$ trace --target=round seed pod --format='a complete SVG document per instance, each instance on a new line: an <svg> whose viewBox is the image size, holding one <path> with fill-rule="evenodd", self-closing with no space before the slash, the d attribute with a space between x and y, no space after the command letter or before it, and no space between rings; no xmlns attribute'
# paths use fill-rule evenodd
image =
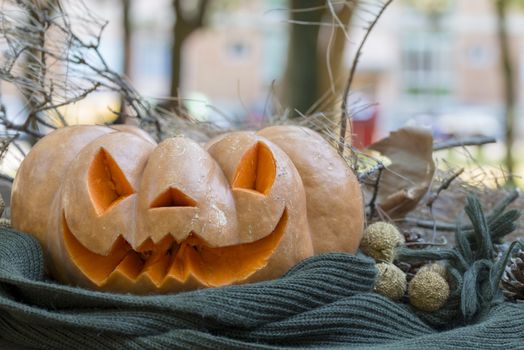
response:
<svg viewBox="0 0 524 350"><path fill-rule="evenodd" d="M375 282L374 291L393 300L399 300L405 294L407 286L406 274L396 266L391 263L378 263L376 265L378 272L377 278Z"/></svg>
<svg viewBox="0 0 524 350"><path fill-rule="evenodd" d="M11 223L10 219L4 218L0 218L0 227L5 228L11 228Z"/></svg>
<svg viewBox="0 0 524 350"><path fill-rule="evenodd" d="M422 311L432 312L438 310L446 304L450 294L450 288L445 276L446 272L443 266L437 264L433 264L421 268L413 278L409 285L408 292L410 304Z"/></svg>
<svg viewBox="0 0 524 350"><path fill-rule="evenodd" d="M367 227L365 232L360 247L364 253L378 261L392 262L395 256L395 249L406 241L403 236L394 225L384 222L377 222Z"/></svg>

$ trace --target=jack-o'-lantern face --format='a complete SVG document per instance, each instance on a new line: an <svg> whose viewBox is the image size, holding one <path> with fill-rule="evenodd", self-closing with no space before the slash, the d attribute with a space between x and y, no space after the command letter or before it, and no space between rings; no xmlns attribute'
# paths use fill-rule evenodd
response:
<svg viewBox="0 0 524 350"><path fill-rule="evenodd" d="M65 177L58 211L62 213L59 222L56 252L60 252L62 259L70 261L68 274L75 282L107 290L142 292L186 290L202 286L220 286L244 281L266 266L286 235L288 243L284 242L287 258L291 264L313 254L305 217L304 193L298 174L283 152L253 134L241 133L232 136L237 144L227 157L222 157L218 148L225 143L231 146L233 139L223 140L207 151L193 141L185 138L168 139L158 146L137 136L128 133L118 132L103 135L83 148L71 163ZM290 244L300 237L302 244ZM299 232L291 227L303 227ZM214 159L214 150L219 153Z"/></svg>
<svg viewBox="0 0 524 350"><path fill-rule="evenodd" d="M190 139L179 137L168 139L158 145L137 129L122 126L119 130L102 127L77 126L59 130L40 141L24 162L15 181L12 198L14 227L32 233L40 240L51 257L53 274L59 280L96 289L136 293L168 292L262 280L278 277L299 261L314 254L312 226L320 228L328 235L337 227L349 227L344 218L328 218L322 205L332 204L331 194L310 196L317 188L330 186L330 182L321 183L326 167L318 168L312 177L301 168L308 159L294 156L294 161L268 138L251 132L229 133L211 141L205 148ZM341 169L333 179L333 185L348 193L351 175L337 158L331 155L327 159ZM342 237L328 245L341 245L343 250L352 251L361 237L359 232L347 245ZM52 163L45 182L38 178L41 174L31 174L31 169ZM41 200L41 206L32 206L26 198L28 193ZM56 149L53 159L43 159L47 149ZM314 145L318 151L328 143ZM31 214L23 216L23 208ZM345 209L339 200L339 210ZM299 164L300 174L293 162Z"/></svg>

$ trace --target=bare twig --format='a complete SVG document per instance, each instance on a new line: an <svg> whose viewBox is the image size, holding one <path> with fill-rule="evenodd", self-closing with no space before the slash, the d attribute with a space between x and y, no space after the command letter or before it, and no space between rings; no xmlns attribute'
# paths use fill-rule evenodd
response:
<svg viewBox="0 0 524 350"><path fill-rule="evenodd" d="M457 224L453 223L449 223L437 222L433 220L420 219L416 218L403 218L402 221L407 222L413 225L417 226L421 228L432 229L436 228L438 230L451 232L457 230ZM488 216L488 219L499 215L503 211L514 201L519 197L519 192L516 190L512 191L496 204L491 210ZM471 230L473 227L470 225L463 225L459 227L462 230Z"/></svg>
<svg viewBox="0 0 524 350"><path fill-rule="evenodd" d="M378 194L381 176L384 169L384 167L380 167L382 168L379 168L377 176L373 186L373 192L372 197L368 205L370 209L368 217L369 222L373 217L375 213L376 209L376 201Z"/></svg>
<svg viewBox="0 0 524 350"><path fill-rule="evenodd" d="M4 174L1 174L0 172L0 179L11 183L14 181L14 178L8 175Z"/></svg>
<svg viewBox="0 0 524 350"><path fill-rule="evenodd" d="M464 172L464 168L460 168L460 169L454 172L449 176L445 179L444 179L440 185L437 189L437 190L430 194L426 204L429 208L432 208L433 204L435 201L439 196L442 191L448 189L452 182L457 178Z"/></svg>
<svg viewBox="0 0 524 350"><path fill-rule="evenodd" d="M431 246L446 246L448 243L447 239L443 236L439 238L441 238L441 242L410 242L403 244L407 247L411 247L416 246L414 247Z"/></svg>
<svg viewBox="0 0 524 350"><path fill-rule="evenodd" d="M429 220L413 218L405 218L401 220L403 221L421 228L432 229L432 231L435 227L437 230L444 231L452 232L453 230L454 232L457 227L457 225L452 223L448 223L436 222L433 220ZM463 225L462 229L471 228L471 226L468 226L464 227Z"/></svg>
<svg viewBox="0 0 524 350"><path fill-rule="evenodd" d="M360 43L358 47L351 67L347 83L344 90L342 97L341 109L339 141L338 150L342 156L345 148L345 141L347 129L348 118L347 103L357 66L365 43L371 32L386 9L392 2L394 0L387 0L382 6L370 24L365 33L363 38Z"/></svg>
<svg viewBox="0 0 524 350"><path fill-rule="evenodd" d="M498 141L494 138L485 136L475 136L477 137L472 137L461 139L454 139L440 142L433 145L433 150L438 151L446 149L458 147L469 146L482 145L491 143L495 143Z"/></svg>
<svg viewBox="0 0 524 350"><path fill-rule="evenodd" d="M81 100L98 91L110 91L121 95L127 106L131 117L137 119L145 129L154 133L157 138L162 138L162 126L169 120L173 123L172 115L157 111L146 99L139 94L123 75L112 69L105 60L100 51L101 38L107 23L94 15L83 1L52 0L43 6L38 2L27 0L19 0L2 9L0 13L0 42L5 43L2 47L3 58L0 62L0 79L14 85L19 91L23 91L27 101L23 120L3 114L0 119L0 123L9 131L30 135L37 139L43 136L47 130L66 125L67 121L63 115L61 108ZM20 13L26 13L27 21L20 21ZM45 40L47 32L52 32L53 40ZM29 62L28 68L23 70L25 62Z"/></svg>
<svg viewBox="0 0 524 350"><path fill-rule="evenodd" d="M377 164L370 168L362 172L358 173L358 179L361 183L366 179L382 171L385 167L385 165L381 162L377 162Z"/></svg>

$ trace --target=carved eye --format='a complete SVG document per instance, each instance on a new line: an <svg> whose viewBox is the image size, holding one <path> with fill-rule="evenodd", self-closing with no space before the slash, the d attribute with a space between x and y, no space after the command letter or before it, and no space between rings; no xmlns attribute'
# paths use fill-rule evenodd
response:
<svg viewBox="0 0 524 350"><path fill-rule="evenodd" d="M270 192L274 182L276 174L276 163L272 153L268 146L261 142L258 142L253 146L243 155L237 168L233 183L233 188L239 188L254 191L266 195Z"/></svg>
<svg viewBox="0 0 524 350"><path fill-rule="evenodd" d="M88 175L88 187L90 196L96 212L99 217L121 201L135 192L121 169L112 157L104 148L100 148L89 168Z"/></svg>
<svg viewBox="0 0 524 350"><path fill-rule="evenodd" d="M155 198L150 204L150 208L173 207L196 207L196 201L182 192L178 188L170 187Z"/></svg>

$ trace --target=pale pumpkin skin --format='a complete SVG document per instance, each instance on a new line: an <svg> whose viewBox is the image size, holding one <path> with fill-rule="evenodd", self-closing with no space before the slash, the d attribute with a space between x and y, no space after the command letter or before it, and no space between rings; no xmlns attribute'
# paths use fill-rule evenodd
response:
<svg viewBox="0 0 524 350"><path fill-rule="evenodd" d="M364 222L364 207L361 189L356 177L345 161L330 144L317 133L310 129L304 127L283 125L264 128L256 134L269 140L285 152L298 170L306 192L307 214L312 237L315 254L330 252L356 252L363 234Z"/></svg>
<svg viewBox="0 0 524 350"><path fill-rule="evenodd" d="M239 226L240 242L251 242L262 238L268 234L285 209L288 215L288 222L285 234L278 247L268 262L267 266L248 278L248 282L277 278L287 271L293 265L314 253L310 229L308 224L306 211L305 190L298 172L288 156L271 142L251 132L233 132L225 135L220 140L207 144L207 150L220 166L228 182L234 184L238 165L246 150L258 145L263 145L269 148L276 160L276 169L275 180L270 192L265 196L257 192L240 188L233 188L233 194L237 210Z"/></svg>
<svg viewBox="0 0 524 350"><path fill-rule="evenodd" d="M332 185L322 188L321 180L308 179L313 173L329 182L329 173L322 162L309 165L314 168L308 172L307 161L287 147L274 130L267 138L264 133L240 132L226 134L202 147L190 139L179 137L168 139L157 145L145 132L133 127L74 126L57 130L39 141L22 164L14 183L12 197L12 223L14 228L31 233L37 237L51 257L53 274L59 281L96 289L140 294L170 292L272 279L280 276L299 261L316 253L332 250L354 252L358 246L362 232L357 229L362 226L360 192L358 184L345 164L346 173L340 166L343 161L321 137L312 132L316 151L326 152L327 162L335 164L337 174ZM330 216L325 209L330 204L341 206L331 210L338 215L357 215L346 219ZM104 190L104 177L109 167L112 190ZM346 196L343 200L332 200L333 194ZM307 148L308 138L296 138ZM143 260L141 253L146 251L152 255ZM326 239L338 241L327 244L321 244ZM336 188L331 194L321 191ZM347 205L357 198L359 204ZM198 247L199 254L188 248ZM319 214L315 219L309 214Z"/></svg>
<svg viewBox="0 0 524 350"><path fill-rule="evenodd" d="M111 129L100 126L79 126L75 127L58 129L36 143L24 160L19 168L13 183L11 199L11 218L13 227L32 234L45 246L47 241L46 235L48 226L49 215L49 207L60 187L64 174L70 163L80 150L93 140L111 131Z"/></svg>

